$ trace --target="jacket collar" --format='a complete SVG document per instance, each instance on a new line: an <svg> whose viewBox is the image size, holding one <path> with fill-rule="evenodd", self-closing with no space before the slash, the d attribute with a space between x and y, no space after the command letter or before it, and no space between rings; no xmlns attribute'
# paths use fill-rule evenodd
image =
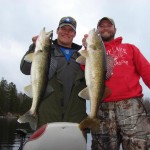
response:
<svg viewBox="0 0 150 150"><path fill-rule="evenodd" d="M83 47L82 46L75 43L72 43L72 44L71 48L78 51L79 50ZM59 46L56 38L53 42L55 44Z"/></svg>
<svg viewBox="0 0 150 150"><path fill-rule="evenodd" d="M122 43L123 38L121 37L119 37L115 39L110 41L111 42L104 42L104 45L107 46L114 45L118 45Z"/></svg>
<svg viewBox="0 0 150 150"><path fill-rule="evenodd" d="M61 57L64 56L60 49L60 45L58 45L57 40L57 39L53 41L52 50L53 48L53 55L57 57ZM78 45L74 43L73 42L72 47L73 53L71 57L75 59L79 56L78 50L80 50L82 46Z"/></svg>

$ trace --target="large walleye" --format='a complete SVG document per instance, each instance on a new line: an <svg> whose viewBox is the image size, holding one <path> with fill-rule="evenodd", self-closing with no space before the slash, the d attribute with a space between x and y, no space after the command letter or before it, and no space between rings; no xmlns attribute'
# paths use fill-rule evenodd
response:
<svg viewBox="0 0 150 150"><path fill-rule="evenodd" d="M98 108L101 101L104 95L106 95L105 96L110 94L110 90L105 87L105 83L107 68L106 55L105 48L103 42L101 38L94 29L90 31L89 32L88 36L86 40L87 44L87 48L85 50L81 50L78 52L82 55L78 57L76 61L81 64L85 64L85 75L86 83L87 87L80 92L79 95L81 97L85 99L90 100L90 112L89 116L82 121L79 125L80 129L82 130L86 128L90 128L94 130L97 130L99 125L99 121L96 119L97 113Z"/></svg>
<svg viewBox="0 0 150 150"><path fill-rule="evenodd" d="M19 117L18 122L22 123L29 122L30 125L32 129L36 129L37 123L37 110L39 103L42 99L45 93L48 81L48 74L50 63L50 52L51 40L53 32L52 31L48 32L45 32L45 28L44 27L37 39L34 53L31 53L25 56L24 60L28 62L32 62L31 69L31 85L25 87L25 91L26 91L30 92L30 88L31 88L32 94L28 94L33 96L32 104L30 110L23 115Z"/></svg>

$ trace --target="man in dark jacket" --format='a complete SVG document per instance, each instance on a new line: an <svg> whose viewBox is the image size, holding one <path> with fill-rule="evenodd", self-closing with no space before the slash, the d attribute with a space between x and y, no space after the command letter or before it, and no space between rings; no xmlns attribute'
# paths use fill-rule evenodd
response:
<svg viewBox="0 0 150 150"><path fill-rule="evenodd" d="M49 91L48 95L43 98L38 108L38 113L37 111L38 117L38 128L47 123L54 122L72 122L79 123L87 116L86 111L86 100L82 99L83 98L78 97L78 93L85 87L85 82L84 73L81 69L79 64L76 62L76 58L79 56L78 51L82 47L72 42L76 34L76 22L74 18L70 17L63 17L60 21L57 30L57 34L58 36L56 40L52 41L51 56L51 60L49 72L49 78L48 85L52 87L52 91ZM34 43L30 45L29 49L26 53L21 62L20 68L23 74L30 75L31 63L25 62L24 57L28 54L34 52L35 46L36 36L32 39Z"/></svg>

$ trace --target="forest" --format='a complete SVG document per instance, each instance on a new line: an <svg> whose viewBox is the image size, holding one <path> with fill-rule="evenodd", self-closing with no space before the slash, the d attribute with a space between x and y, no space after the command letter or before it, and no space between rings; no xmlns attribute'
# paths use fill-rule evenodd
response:
<svg viewBox="0 0 150 150"><path fill-rule="evenodd" d="M30 109L32 103L32 99L28 97L23 93L18 93L16 86L13 82L9 83L3 77L0 82L0 116L11 116L18 117L18 115L20 115L24 113L28 110ZM150 98L144 98L143 104L144 104L146 109L149 115L150 113Z"/></svg>
<svg viewBox="0 0 150 150"><path fill-rule="evenodd" d="M0 82L0 116L8 116L8 117L12 116L16 117L21 114L25 113L26 111L30 109L32 103L32 99L28 97L24 94L20 92L19 94L16 87L16 86L13 82L9 83L3 78L2 78Z"/></svg>

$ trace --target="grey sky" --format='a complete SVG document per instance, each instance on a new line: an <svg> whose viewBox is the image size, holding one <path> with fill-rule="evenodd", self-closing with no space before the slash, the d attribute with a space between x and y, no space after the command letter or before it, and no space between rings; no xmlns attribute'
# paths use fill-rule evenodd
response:
<svg viewBox="0 0 150 150"><path fill-rule="evenodd" d="M54 38L56 38L56 34L55 34L58 23L61 17L66 16L70 16L74 17L77 21L77 34L74 42L81 44L82 36L90 30L90 29L95 28L99 19L104 16L108 16L114 19L116 24L117 32L116 37L121 36L124 38L123 42L128 42L133 44L137 46L148 60L150 60L150 51L149 47L150 35L150 30L148 29L150 22L150 15L149 11L150 1L148 0L128 0L124 1L116 0L41 0L0 0L0 37L0 74L0 78L4 77L8 82L12 82L16 84L18 91L22 91L23 87L30 82L29 76L26 76L20 72L20 61L22 57L27 50L32 41L31 40L33 36L39 34L40 30L45 26L47 31L54 30ZM150 98L150 93L147 87L142 83L143 88L145 96Z"/></svg>

